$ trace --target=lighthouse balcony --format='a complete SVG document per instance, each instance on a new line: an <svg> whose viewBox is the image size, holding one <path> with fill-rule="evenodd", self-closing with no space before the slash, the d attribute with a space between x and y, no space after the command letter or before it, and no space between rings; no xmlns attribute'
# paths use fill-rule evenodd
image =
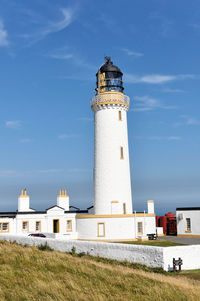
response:
<svg viewBox="0 0 200 301"><path fill-rule="evenodd" d="M91 100L91 105L92 107L100 105L110 105L115 104L122 105L128 107L129 107L130 99L130 98L122 93L120 93L115 91L111 91L103 94L98 94L93 96Z"/></svg>

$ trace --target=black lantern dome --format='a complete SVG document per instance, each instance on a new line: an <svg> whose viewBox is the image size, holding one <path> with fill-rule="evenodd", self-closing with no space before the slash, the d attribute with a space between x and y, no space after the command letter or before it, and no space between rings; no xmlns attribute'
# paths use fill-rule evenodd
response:
<svg viewBox="0 0 200 301"><path fill-rule="evenodd" d="M106 59L106 63L100 67L100 68L96 75L97 79L96 85L97 85L96 91L98 92L96 93L103 93L111 91L114 91L123 92L124 88L123 87L123 83L122 78L123 74L119 68L117 66L113 65L113 63L111 60L111 58L106 56L105 59Z"/></svg>

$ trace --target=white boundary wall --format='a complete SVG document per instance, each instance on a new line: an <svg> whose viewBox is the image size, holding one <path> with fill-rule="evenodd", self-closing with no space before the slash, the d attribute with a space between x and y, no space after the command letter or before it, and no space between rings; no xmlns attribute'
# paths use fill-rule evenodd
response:
<svg viewBox="0 0 200 301"><path fill-rule="evenodd" d="M169 247L163 248L164 270L169 271L173 270L172 262L173 258L177 259L180 257L183 261L182 269L185 270L191 270L200 269L200 245L190 245L188 246L181 246Z"/></svg>
<svg viewBox="0 0 200 301"><path fill-rule="evenodd" d="M46 238L40 238L30 237L19 235L0 234L0 240L4 240L18 243L23 245L36 246L47 243L50 247L56 250L63 252L70 252L74 246L77 253L85 252L93 256L98 256L111 259L115 259L121 261L125 261L139 263L151 267L160 267L167 271L171 271L173 268L172 261L173 263L173 257L177 260L180 256L183 261L182 270L195 269L200 269L200 245L183 246L171 247L160 247L137 245L114 243L100 242L88 241L66 240Z"/></svg>

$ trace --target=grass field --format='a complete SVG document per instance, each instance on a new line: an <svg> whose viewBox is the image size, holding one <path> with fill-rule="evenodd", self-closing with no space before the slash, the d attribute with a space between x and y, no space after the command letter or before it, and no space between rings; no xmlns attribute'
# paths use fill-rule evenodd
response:
<svg viewBox="0 0 200 301"><path fill-rule="evenodd" d="M74 256L56 251L44 250L40 250L35 247L27 247L16 244L0 241L0 300L20 301L29 300L57 300L61 301L72 300L141 300L149 301L168 300L200 300L200 281L185 278L184 274L175 274L163 272L161 269L152 269L135 264L127 263L120 263L115 260L110 260L85 256L80 257L73 252ZM190 277L192 272L188 272L187 277ZM200 271L195 273L200 276Z"/></svg>
<svg viewBox="0 0 200 301"><path fill-rule="evenodd" d="M168 240L149 240L147 241L133 241L121 242L123 243L130 244L143 245L156 246L163 247L178 246L182 246L187 244L176 243L172 241Z"/></svg>

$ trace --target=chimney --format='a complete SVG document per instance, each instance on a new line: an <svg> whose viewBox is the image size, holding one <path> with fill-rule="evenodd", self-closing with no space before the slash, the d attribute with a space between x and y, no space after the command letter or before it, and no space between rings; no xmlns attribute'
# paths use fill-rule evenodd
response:
<svg viewBox="0 0 200 301"><path fill-rule="evenodd" d="M148 214L154 214L154 200L148 200L147 203Z"/></svg>
<svg viewBox="0 0 200 301"><path fill-rule="evenodd" d="M67 191L65 190L61 190L60 189L59 194L57 197L57 206L58 206L66 210L67 211L69 211L69 196L67 195Z"/></svg>
<svg viewBox="0 0 200 301"><path fill-rule="evenodd" d="M24 189L21 190L21 194L18 198L18 212L21 212L32 211L32 209L30 209L30 198L27 194L27 193L26 189L22 190Z"/></svg>

